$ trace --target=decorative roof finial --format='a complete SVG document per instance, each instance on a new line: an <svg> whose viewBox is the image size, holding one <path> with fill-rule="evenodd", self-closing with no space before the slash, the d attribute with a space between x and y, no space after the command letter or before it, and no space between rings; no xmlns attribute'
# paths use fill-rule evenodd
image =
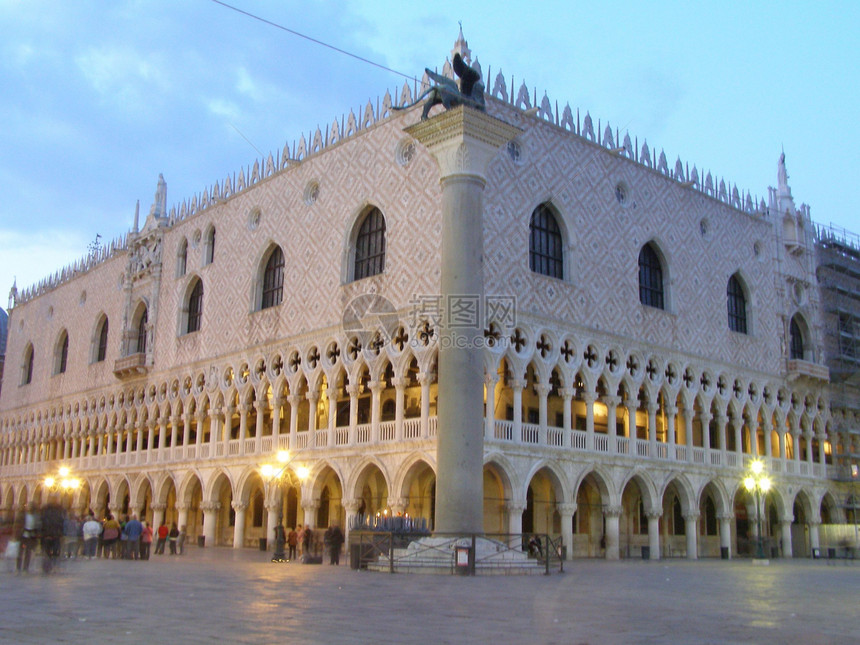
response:
<svg viewBox="0 0 860 645"><path fill-rule="evenodd" d="M787 182L788 176L785 164L785 154L783 149L778 164L778 192L779 196L783 197L792 198L791 190Z"/></svg>
<svg viewBox="0 0 860 645"><path fill-rule="evenodd" d="M460 28L458 37L454 44L454 47L451 52L452 59L455 54L460 54L461 58L468 64L471 64L471 51L468 46L468 44L464 37L462 27L462 21L458 21Z"/></svg>
<svg viewBox="0 0 860 645"><path fill-rule="evenodd" d="M166 217L167 213L166 206L166 183L161 173L160 172L158 180L157 188L152 206L149 215L158 218Z"/></svg>
<svg viewBox="0 0 860 645"><path fill-rule="evenodd" d="M12 309L15 307L18 296L17 281L16 275L13 279L13 284L11 288L9 293L7 311Z"/></svg>

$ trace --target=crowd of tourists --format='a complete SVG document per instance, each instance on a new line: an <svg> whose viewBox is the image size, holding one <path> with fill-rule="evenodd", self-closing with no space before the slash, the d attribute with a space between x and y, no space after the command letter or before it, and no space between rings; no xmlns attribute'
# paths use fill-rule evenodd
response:
<svg viewBox="0 0 860 645"><path fill-rule="evenodd" d="M284 529L283 524L278 523L274 529L275 544L272 562L283 562L300 561L304 563L320 563L322 557L318 555L320 548L318 537L310 526L304 526L300 524L295 528ZM340 553L345 540L344 535L337 523L332 523L323 534L322 544L330 557L330 564L335 565L339 564Z"/></svg>
<svg viewBox="0 0 860 645"><path fill-rule="evenodd" d="M184 526L180 528L173 522L169 527L165 522L154 530L147 521L138 519L136 514L127 515L117 518L110 513L98 520L93 510L89 510L82 516L66 510L54 500L50 500L43 507L30 503L14 521L5 552L7 562L15 561L17 573L27 573L35 553L40 550L43 556L42 565L44 573L49 573L62 560L105 558L109 559L148 560L154 543L155 554L164 554L166 545L171 555L183 554L186 535Z"/></svg>

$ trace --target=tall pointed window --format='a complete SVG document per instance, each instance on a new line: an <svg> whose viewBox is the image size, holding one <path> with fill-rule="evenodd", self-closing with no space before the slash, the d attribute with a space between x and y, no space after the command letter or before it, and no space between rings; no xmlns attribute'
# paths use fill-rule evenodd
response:
<svg viewBox="0 0 860 645"><path fill-rule="evenodd" d="M67 365L69 342L68 332L63 331L57 346L55 369L55 374L60 374L65 373Z"/></svg>
<svg viewBox="0 0 860 645"><path fill-rule="evenodd" d="M529 262L532 271L546 276L563 279L563 242L561 232L554 214L546 204L542 204L533 211L530 223Z"/></svg>
<svg viewBox="0 0 860 645"><path fill-rule="evenodd" d="M146 353L147 349L147 333L148 313L146 309L144 309L138 322L136 344L136 353Z"/></svg>
<svg viewBox="0 0 860 645"><path fill-rule="evenodd" d="M205 239L203 265L210 265L214 260L214 256L216 233L214 226L208 231Z"/></svg>
<svg viewBox="0 0 860 645"><path fill-rule="evenodd" d="M32 344L28 344L24 354L24 360L22 366L22 373L21 384L24 385L30 384L32 381L34 361L34 349Z"/></svg>
<svg viewBox="0 0 860 645"><path fill-rule="evenodd" d="M96 362L101 362L105 360L107 350L109 325L108 320L106 317L100 326L97 349L96 356Z"/></svg>
<svg viewBox="0 0 860 645"><path fill-rule="evenodd" d="M790 360L804 360L804 342L801 328L797 321L797 315L790 320Z"/></svg>
<svg viewBox="0 0 860 645"><path fill-rule="evenodd" d="M187 239L183 238L179 246L177 257L177 264L176 277L181 277L186 274L187 266L187 260L188 244Z"/></svg>
<svg viewBox="0 0 860 645"><path fill-rule="evenodd" d="M264 270L262 292L261 309L264 309L279 305L282 301L283 297L284 268L285 264L283 253L281 247L276 247L270 255Z"/></svg>
<svg viewBox="0 0 860 645"><path fill-rule="evenodd" d="M385 264L386 241L385 237L386 231L385 219L379 209L374 208L364 217L357 234L355 245L355 257L353 279L358 280L371 276L383 273Z"/></svg>
<svg viewBox="0 0 860 645"><path fill-rule="evenodd" d="M203 298L203 285L202 281L198 279L195 284L189 296L188 303L188 315L186 333L192 333L200 330L202 320Z"/></svg>
<svg viewBox="0 0 860 645"><path fill-rule="evenodd" d="M740 280L734 275L729 278L727 286L727 302L728 324L730 330L744 334L748 333L747 323L746 302L746 298Z"/></svg>
<svg viewBox="0 0 860 645"><path fill-rule="evenodd" d="M659 257L650 243L642 247L639 257L639 297L642 304L664 310L664 297L663 270Z"/></svg>

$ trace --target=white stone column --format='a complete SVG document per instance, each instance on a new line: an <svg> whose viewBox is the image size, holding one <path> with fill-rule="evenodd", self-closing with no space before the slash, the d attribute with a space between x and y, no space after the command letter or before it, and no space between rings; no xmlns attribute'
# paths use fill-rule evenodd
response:
<svg viewBox="0 0 860 645"><path fill-rule="evenodd" d="M503 506L508 515L508 532L514 536L522 534L522 515L525 510L526 505L520 502L509 502Z"/></svg>
<svg viewBox="0 0 860 645"><path fill-rule="evenodd" d="M349 416L348 445L354 445L356 441L356 436L358 421L358 401L359 385L350 383L346 387L350 399Z"/></svg>
<svg viewBox="0 0 860 645"><path fill-rule="evenodd" d="M604 396L602 402L607 406L607 424L608 446L608 451L611 455L617 452L617 407L621 401L620 397L616 396Z"/></svg>
<svg viewBox="0 0 860 645"><path fill-rule="evenodd" d="M327 396L328 412L327 416L328 424L328 430L327 445L333 448L336 444L336 437L337 403L338 389L336 383L329 383L326 392Z"/></svg>
<svg viewBox="0 0 860 645"><path fill-rule="evenodd" d="M808 521L810 546L811 554L814 553L814 549L820 549L819 531L820 523L820 519L816 518Z"/></svg>
<svg viewBox="0 0 860 645"><path fill-rule="evenodd" d="M202 445L203 439L203 427L207 414L206 410L198 410L195 418L197 426L196 431L196 444L198 447ZM199 457L199 451L198 453L198 459Z"/></svg>
<svg viewBox="0 0 860 645"><path fill-rule="evenodd" d="M371 391L371 443L378 443L380 436L380 431L381 415L380 411L381 405L381 394L384 384L379 381L369 381L368 386Z"/></svg>
<svg viewBox="0 0 860 645"><path fill-rule="evenodd" d="M183 423L183 440L182 445L183 447L188 446L190 439L190 427L192 419L192 415L185 413L181 415Z"/></svg>
<svg viewBox="0 0 860 645"><path fill-rule="evenodd" d="M779 456L783 464L783 472L785 472L786 452L786 435L785 431L780 431L782 432L778 432L779 452L780 452Z"/></svg>
<svg viewBox="0 0 860 645"><path fill-rule="evenodd" d="M648 416L648 427L649 453L652 459L658 457L657 446L657 424L656 415L660 405L654 401L649 401L647 408Z"/></svg>
<svg viewBox="0 0 860 645"><path fill-rule="evenodd" d="M302 501L301 506L303 510L303 518L305 526L315 528L316 524L316 513L319 507L319 502L314 500L308 500L306 501Z"/></svg>
<svg viewBox="0 0 860 645"><path fill-rule="evenodd" d="M262 451L262 440L264 428L265 417L265 413L267 406L267 402L264 400L255 400L254 405L256 414L255 425L255 450L256 454L260 454Z"/></svg>
<svg viewBox="0 0 860 645"><path fill-rule="evenodd" d="M566 548L568 561L573 559L573 527L572 523L573 517L576 512L578 507L574 501L570 503L562 503L558 504L557 508L559 512L561 520L561 528L562 544Z"/></svg>
<svg viewBox="0 0 860 645"><path fill-rule="evenodd" d="M719 526L719 535L720 547L727 549L728 557L732 558L731 539L731 522L734 518L733 514L718 514Z"/></svg>
<svg viewBox="0 0 860 645"><path fill-rule="evenodd" d="M485 423L484 436L485 440L494 438L495 434L495 391L498 381L498 375L495 373L488 373L484 375L484 382L486 390L486 404Z"/></svg>
<svg viewBox="0 0 860 645"><path fill-rule="evenodd" d="M781 529L781 537L782 557L790 559L793 558L792 535L791 530L793 515L780 521Z"/></svg>
<svg viewBox="0 0 860 645"><path fill-rule="evenodd" d="M430 387L433 377L432 373L419 373L418 377L421 387L421 437L426 439L429 435L429 417L430 395Z"/></svg>
<svg viewBox="0 0 860 645"><path fill-rule="evenodd" d="M404 400L405 388L408 382L405 378L396 378L391 381L395 388L395 441L400 442L403 438L403 430L404 412L405 404Z"/></svg>
<svg viewBox="0 0 860 645"><path fill-rule="evenodd" d="M726 440L726 434L727 418L725 414L719 411L715 416L716 424L717 422L718 444L718 448L721 454L722 462L725 465L725 455L727 443Z"/></svg>
<svg viewBox="0 0 860 645"><path fill-rule="evenodd" d="M638 409L638 403L636 399L628 399L627 406L627 421L626 428L627 436L631 441L637 439L636 418L636 413ZM631 448L631 454L636 454L635 449Z"/></svg>
<svg viewBox="0 0 860 645"><path fill-rule="evenodd" d="M618 560L620 557L619 544L619 520L622 510L620 506L604 506L603 510L604 514L605 528L605 559L610 560Z"/></svg>
<svg viewBox="0 0 860 645"><path fill-rule="evenodd" d="M773 457L772 435L772 423L768 414L764 414L762 418L762 428L764 436L764 441L765 455L769 458Z"/></svg>
<svg viewBox="0 0 860 645"><path fill-rule="evenodd" d="M826 464L825 445L826 436L823 432L816 435L818 442L818 462L823 468Z"/></svg>
<svg viewBox="0 0 860 645"><path fill-rule="evenodd" d="M732 417L730 424L734 433L735 441L735 451L739 456L743 454L743 440L742 433L743 421L742 417Z"/></svg>
<svg viewBox="0 0 860 645"><path fill-rule="evenodd" d="M676 447L675 424L675 416L677 413L677 406L667 404L664 407L664 413L666 418L667 430L668 455L670 460L675 460L676 456L675 445Z"/></svg>
<svg viewBox="0 0 860 645"><path fill-rule="evenodd" d="M571 403L574 392L572 388L562 388L560 392L563 402L563 432L564 438L563 445L566 447L572 447L572 420Z"/></svg>
<svg viewBox="0 0 860 645"><path fill-rule="evenodd" d="M510 383L512 393L513 421L513 440L516 442L522 442L522 392L525 385L525 381L518 379L512 379Z"/></svg>
<svg viewBox="0 0 860 645"><path fill-rule="evenodd" d="M187 504L181 503L177 503L175 507L177 511L177 523L180 530L187 528L188 520L188 514L189 508Z"/></svg>
<svg viewBox="0 0 860 645"><path fill-rule="evenodd" d="M153 512L152 526L154 533L164 522L164 516L166 508L166 504L162 503L154 503L150 505Z"/></svg>
<svg viewBox="0 0 860 645"><path fill-rule="evenodd" d="M439 333L465 342L440 343L438 357L439 391L437 451L437 484L436 529L441 532L479 533L483 531L483 338L484 322L478 314L484 294L483 281L483 193L486 169L501 147L520 133L520 129L472 108L458 106L407 128L406 131L427 147L438 163L440 172L442 222L440 295L444 298L469 297L477 299L478 311L468 325L455 328L447 317L443 317Z"/></svg>
<svg viewBox="0 0 860 645"><path fill-rule="evenodd" d="M594 409L595 395L589 391L582 394L585 403L586 415L586 450L591 451L595 449L594 436Z"/></svg>
<svg viewBox="0 0 860 645"><path fill-rule="evenodd" d="M650 553L649 560L660 560L660 543L659 520L662 515L662 511L656 511L652 510L647 513L648 531L648 537Z"/></svg>
<svg viewBox="0 0 860 645"><path fill-rule="evenodd" d="M233 546L234 549L244 548L244 538L246 519L246 512L248 505L241 502L233 501L231 505L235 515L234 525Z"/></svg>
<svg viewBox="0 0 860 645"><path fill-rule="evenodd" d="M298 417L298 407L301 401L301 395L295 394L290 394L288 398L290 405L290 411L289 450L293 452L296 448Z"/></svg>
<svg viewBox="0 0 860 645"><path fill-rule="evenodd" d="M280 418L283 401L279 395L275 395L272 400L272 412L271 419L273 443L273 449L277 451L279 448L279 443L281 419Z"/></svg>
<svg viewBox="0 0 860 645"><path fill-rule="evenodd" d="M702 432L702 441L705 454L708 455L706 465L710 465L711 440L710 433L710 422L712 417L710 413L706 411L702 411L699 415Z"/></svg>
<svg viewBox="0 0 860 645"><path fill-rule="evenodd" d="M217 514L220 509L221 503L203 502L200 507L204 514L203 523L203 534L205 538L205 544L210 547L216 545L216 530Z"/></svg>
<svg viewBox="0 0 860 645"><path fill-rule="evenodd" d="M686 555L687 559L692 560L698 559L698 522L700 515L696 512L684 514L686 539Z"/></svg>
<svg viewBox="0 0 860 645"><path fill-rule="evenodd" d="M249 408L248 404L240 404L239 407L240 420L239 437L239 455L245 455L245 441L247 437L247 420ZM199 435L199 429L198 431L198 437Z"/></svg>

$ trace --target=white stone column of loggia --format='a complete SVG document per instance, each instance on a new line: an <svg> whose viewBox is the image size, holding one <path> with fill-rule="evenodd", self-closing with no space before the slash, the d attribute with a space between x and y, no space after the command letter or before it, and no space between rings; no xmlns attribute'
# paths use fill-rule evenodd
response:
<svg viewBox="0 0 860 645"><path fill-rule="evenodd" d="M502 146L521 133L520 129L475 109L459 106L404 129L427 148L439 164L442 193L441 294L448 312L453 298L470 297L479 306L474 319L454 328L446 315L441 318L438 364L437 494L435 529L441 533L483 533L483 401L484 371L480 343L483 339L484 322L477 314L483 310L483 221L482 198L488 164Z"/></svg>

